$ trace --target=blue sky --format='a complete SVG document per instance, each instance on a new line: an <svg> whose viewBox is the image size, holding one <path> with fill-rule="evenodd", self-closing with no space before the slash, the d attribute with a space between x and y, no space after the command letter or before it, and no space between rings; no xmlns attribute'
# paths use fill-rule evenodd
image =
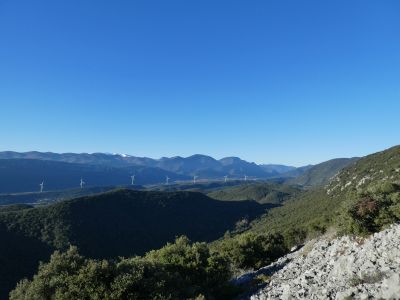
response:
<svg viewBox="0 0 400 300"><path fill-rule="evenodd" d="M207 154L218 158L234 155L250 161L299 165L319 162L332 158L364 155L399 144L400 126L400 1L284 1L186 1L108 1L0 0L0 150L72 152L115 152L154 157L181 155L186 156L197 153Z"/></svg>

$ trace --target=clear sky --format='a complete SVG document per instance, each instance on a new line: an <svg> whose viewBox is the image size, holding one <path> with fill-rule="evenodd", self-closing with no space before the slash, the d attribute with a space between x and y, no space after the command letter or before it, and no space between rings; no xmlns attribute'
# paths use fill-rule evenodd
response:
<svg viewBox="0 0 400 300"><path fill-rule="evenodd" d="M72 152L114 152L153 157L183 155L201 153L216 157L235 156L260 163L284 163L298 166L334 158L365 155L400 143L400 1L345 0L331 1L276 1L161 0L157 1L49 0L0 0L0 150Z"/></svg>

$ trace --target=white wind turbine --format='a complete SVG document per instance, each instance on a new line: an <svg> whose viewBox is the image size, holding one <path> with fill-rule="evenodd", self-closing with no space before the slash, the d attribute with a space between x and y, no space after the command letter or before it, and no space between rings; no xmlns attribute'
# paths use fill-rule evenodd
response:
<svg viewBox="0 0 400 300"><path fill-rule="evenodd" d="M80 188L82 189L85 184L86 184L81 177L80 184Z"/></svg>
<svg viewBox="0 0 400 300"><path fill-rule="evenodd" d="M244 180L247 181L247 175L244 175Z"/></svg>
<svg viewBox="0 0 400 300"><path fill-rule="evenodd" d="M131 178L131 185L134 185L135 177L135 175L132 175Z"/></svg>
<svg viewBox="0 0 400 300"><path fill-rule="evenodd" d="M43 191L44 185L44 181L41 181L43 182L39 184L40 188L40 193L44 192Z"/></svg>
<svg viewBox="0 0 400 300"><path fill-rule="evenodd" d="M170 178L167 176L166 177L166 185L170 184L169 183Z"/></svg>
<svg viewBox="0 0 400 300"><path fill-rule="evenodd" d="M199 177L195 175L193 177L193 184L196 184L196 179Z"/></svg>
<svg viewBox="0 0 400 300"><path fill-rule="evenodd" d="M226 174L224 177L225 184L227 182L228 176Z"/></svg>

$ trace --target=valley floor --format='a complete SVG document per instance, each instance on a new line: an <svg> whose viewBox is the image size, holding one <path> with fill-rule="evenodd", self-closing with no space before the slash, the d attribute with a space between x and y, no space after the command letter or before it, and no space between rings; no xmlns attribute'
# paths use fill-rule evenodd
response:
<svg viewBox="0 0 400 300"><path fill-rule="evenodd" d="M388 229L375 234L368 238L364 239L345 236L333 240L325 239L310 242L300 250L282 258L272 266L266 267L254 273L249 277L255 277L261 274L271 275L267 285L250 296L243 297L247 299L257 300L270 299L400 299L400 224L395 224ZM241 278L246 279L247 274Z"/></svg>

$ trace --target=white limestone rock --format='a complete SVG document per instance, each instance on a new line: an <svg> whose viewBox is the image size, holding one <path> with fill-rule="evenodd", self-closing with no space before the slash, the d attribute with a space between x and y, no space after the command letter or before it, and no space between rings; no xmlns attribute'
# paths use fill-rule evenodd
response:
<svg viewBox="0 0 400 300"><path fill-rule="evenodd" d="M261 300L268 299L352 299L400 299L400 224L395 224L388 229L373 235L366 239L362 239L346 236L338 238L332 241L321 239L314 243L310 252L303 253L302 249L279 260L281 268L271 275L271 279L267 286L257 291L252 295L243 297L243 299ZM275 270L269 266L253 273L256 274L262 270Z"/></svg>

